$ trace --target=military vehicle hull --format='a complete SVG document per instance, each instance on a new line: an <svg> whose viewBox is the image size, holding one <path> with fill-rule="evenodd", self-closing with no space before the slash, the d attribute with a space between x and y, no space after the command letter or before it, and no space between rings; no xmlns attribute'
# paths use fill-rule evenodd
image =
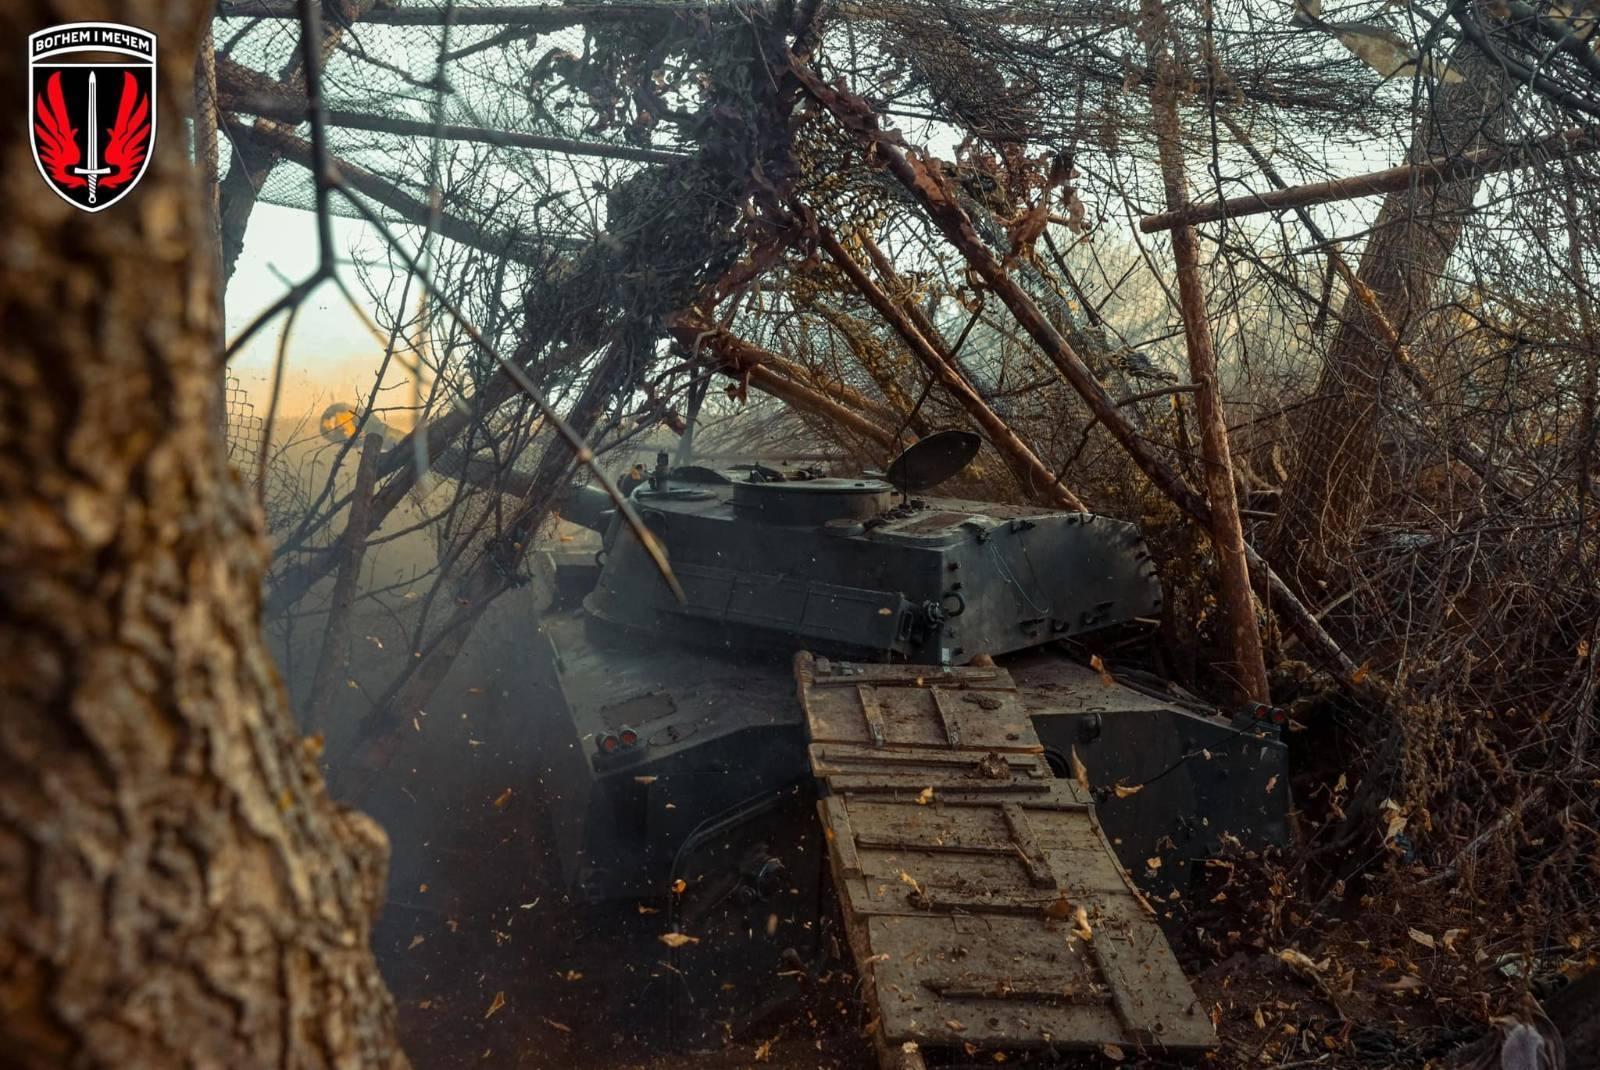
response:
<svg viewBox="0 0 1600 1070"><path fill-rule="evenodd" d="M558 599L541 620L535 709L557 850L568 894L594 904L612 904L614 924L638 927L641 991L670 993L648 1010L666 1016L678 1041L717 1043L737 1019L755 1014L775 972L803 975L838 947L814 802L819 794L791 660L798 649L866 664L923 665L930 676L976 661L1008 674L1039 758L1094 806L1098 827L1125 867L1157 892L1185 885L1191 865L1230 845L1254 850L1285 840L1287 753L1267 710L1228 716L1139 681L1122 681L1069 659L1059 641L1147 619L1160 608L1160 588L1136 527L1106 518L952 500L920 500L884 481L665 469L634 492L631 501L663 549L686 597L675 601L642 548L595 494L578 494L564 515L605 534L600 554L553 551L542 556ZM865 691L860 703L875 747L890 746ZM691 963L679 960L672 933L695 941Z"/></svg>

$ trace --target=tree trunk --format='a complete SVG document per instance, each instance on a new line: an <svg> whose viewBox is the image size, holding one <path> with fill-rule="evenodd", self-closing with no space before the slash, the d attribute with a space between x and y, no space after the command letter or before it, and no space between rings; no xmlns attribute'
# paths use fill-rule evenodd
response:
<svg viewBox="0 0 1600 1070"><path fill-rule="evenodd" d="M0 268L0 618L0 1061L12 1067L402 1067L391 1005L368 945L382 890L388 843L374 822L329 802L310 749L296 736L279 676L260 634L258 614L265 549L260 512L228 469L222 438L215 267L181 121L193 108L194 54L212 6L195 0L135 0L118 9L122 19L160 34L163 62L157 85L162 120L146 178L124 202L93 216L66 205L43 184L29 157L24 66L4 65L3 206L7 251ZM31 1L0 10L0 34L6 41L63 19L104 15L105 5Z"/></svg>
<svg viewBox="0 0 1600 1070"><path fill-rule="evenodd" d="M1381 410L1394 351L1386 336L1384 318L1401 339L1429 308L1435 284L1452 254L1482 178L1478 176L1437 186L1416 185L1386 197L1358 267L1357 282L1376 298L1376 309L1357 292L1347 297L1311 403L1299 411L1298 456L1271 535L1268 555L1302 591L1327 578L1333 561L1359 532L1375 475ZM1465 77L1437 88L1436 106L1414 135L1411 161L1459 155L1498 137L1505 124L1506 109L1513 87L1499 66L1465 41L1453 53L1450 64Z"/></svg>

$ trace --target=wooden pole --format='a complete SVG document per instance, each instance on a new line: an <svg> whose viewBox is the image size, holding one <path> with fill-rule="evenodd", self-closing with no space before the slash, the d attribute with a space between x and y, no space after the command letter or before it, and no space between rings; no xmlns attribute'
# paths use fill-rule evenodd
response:
<svg viewBox="0 0 1600 1070"><path fill-rule="evenodd" d="M909 318L901 307L880 288L826 227L818 227L818 237L823 248L879 314L893 327L928 370L984 432L1029 493L1062 508L1077 512L1089 511L1079 498L1064 486L1032 450L983 400L947 357L942 346L936 346Z"/></svg>
<svg viewBox="0 0 1600 1070"><path fill-rule="evenodd" d="M1210 528L1210 506L1145 442L1081 359L982 242L938 167L906 154L898 137L879 130L876 115L866 101L845 89L828 85L802 61L790 54L790 69L810 94L848 130L856 135L923 206L931 221L1005 305L1087 403L1094 416L1107 428L1156 488L1197 521ZM1356 665L1268 564L1247 544L1246 553L1256 590L1346 687L1361 688Z"/></svg>
<svg viewBox="0 0 1600 1070"><path fill-rule="evenodd" d="M1198 238L1193 227L1185 222L1172 228L1172 243L1187 352L1195 391L1203 473L1210 510L1210 534L1217 561L1219 598L1230 636L1233 656L1232 679L1243 700L1267 703L1270 696L1246 555L1214 347L1200 275ZM1152 100L1154 125L1168 208L1179 213L1187 204L1187 186L1176 97L1180 72L1162 38L1153 38L1152 48L1156 77ZM1162 17L1160 11L1150 12L1151 0L1145 0L1147 28Z"/></svg>
<svg viewBox="0 0 1600 1070"><path fill-rule="evenodd" d="M1320 204L1474 179L1497 172L1529 166L1547 159L1585 155L1600 149L1600 137L1591 130L1574 128L1536 140L1503 147L1486 148L1412 165L1403 165L1356 176L1290 187L1174 209L1141 218L1140 231L1150 233L1171 229L1181 223L1192 225Z"/></svg>

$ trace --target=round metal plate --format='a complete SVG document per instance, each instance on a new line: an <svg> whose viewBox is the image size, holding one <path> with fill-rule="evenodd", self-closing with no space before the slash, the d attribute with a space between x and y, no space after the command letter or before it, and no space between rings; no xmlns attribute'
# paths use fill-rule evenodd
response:
<svg viewBox="0 0 1600 1070"><path fill-rule="evenodd" d="M899 490L920 491L932 488L960 473L977 456L983 441L977 434L962 430L943 430L925 437L904 450L888 467L885 479Z"/></svg>

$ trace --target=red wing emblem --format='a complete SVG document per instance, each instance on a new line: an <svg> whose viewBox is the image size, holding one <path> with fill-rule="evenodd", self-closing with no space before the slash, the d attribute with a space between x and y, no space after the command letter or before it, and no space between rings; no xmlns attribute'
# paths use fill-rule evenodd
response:
<svg viewBox="0 0 1600 1070"><path fill-rule="evenodd" d="M39 158L52 180L69 188L87 186L86 180L71 171L79 162L82 156L77 144L79 131L71 125L63 97L60 71L51 75L45 93L39 95L36 107L36 132Z"/></svg>
<svg viewBox="0 0 1600 1070"><path fill-rule="evenodd" d="M145 157L151 128L149 122L149 98L141 94L137 81L131 72L124 72L123 86L116 119L108 138L104 154L104 163L113 170L98 183L102 189L118 188L132 178L141 170Z"/></svg>
<svg viewBox="0 0 1600 1070"><path fill-rule="evenodd" d="M53 191L74 206L92 212L103 210L130 193L146 172L155 132L156 37L141 29L113 23L73 23L34 33L29 40L29 67L32 108L31 139L39 172Z"/></svg>

